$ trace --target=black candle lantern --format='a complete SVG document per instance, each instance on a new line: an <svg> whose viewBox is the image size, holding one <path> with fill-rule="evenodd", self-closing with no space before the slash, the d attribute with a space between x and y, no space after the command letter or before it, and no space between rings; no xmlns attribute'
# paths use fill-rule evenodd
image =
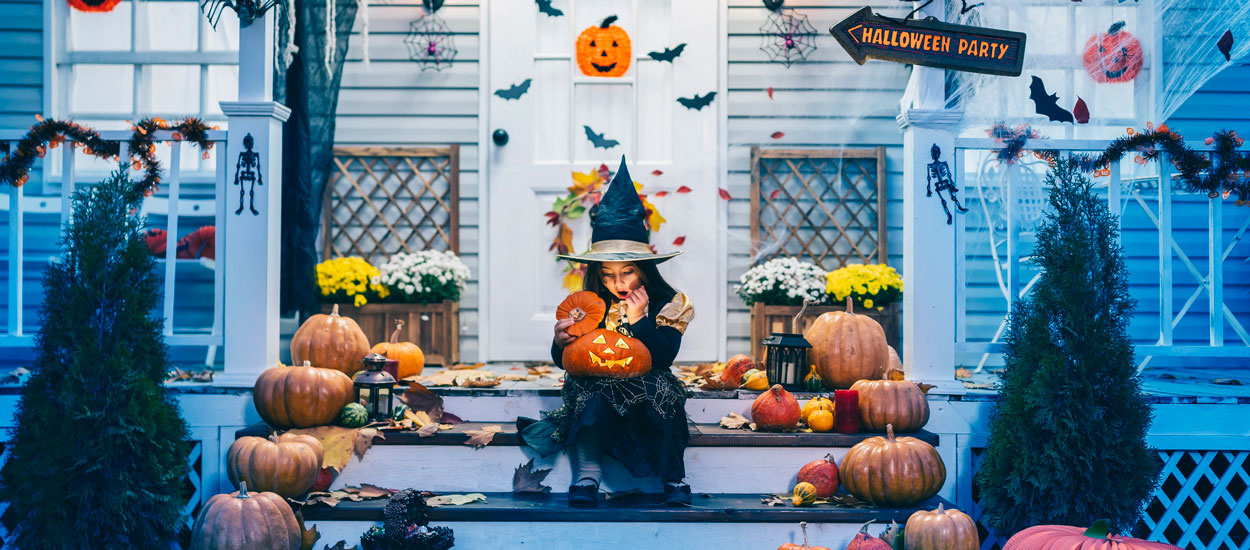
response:
<svg viewBox="0 0 1250 550"><path fill-rule="evenodd" d="M356 374L353 383L355 391L355 400L366 408L370 421L380 421L390 418L392 413L392 401L393 391L396 384L395 378L383 370L387 362L387 357L381 354L371 353L362 360L367 369Z"/></svg>
<svg viewBox="0 0 1250 550"><path fill-rule="evenodd" d="M765 361L768 380L774 384L778 384L791 389L802 387L802 378L806 371L806 358L807 350L813 346L800 334L778 333L773 333L761 342L765 347Z"/></svg>

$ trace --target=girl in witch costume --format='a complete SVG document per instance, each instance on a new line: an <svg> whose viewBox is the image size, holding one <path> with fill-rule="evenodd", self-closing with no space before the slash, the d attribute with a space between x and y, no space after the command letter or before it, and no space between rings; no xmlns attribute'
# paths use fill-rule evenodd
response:
<svg viewBox="0 0 1250 550"><path fill-rule="evenodd" d="M522 440L545 457L573 444L573 484L569 489L569 503L575 505L596 505L601 476L600 459L605 453L619 461L636 477L659 477L664 483L665 504L690 504L691 490L684 482L684 453L689 437L684 388L669 369L680 348L682 336L694 314L690 299L667 284L655 266L681 253L656 254L648 247L649 232L644 223L647 214L622 158L619 169L598 205L591 210L592 244L588 253L559 257L587 263L583 288L599 295L610 306L601 327L641 340L652 356L652 370L646 375L625 379L566 376L562 392L563 405L537 421L519 417L518 426ZM551 352L555 365L561 365L563 348L575 339L565 331L573 322L570 318L557 322Z"/></svg>

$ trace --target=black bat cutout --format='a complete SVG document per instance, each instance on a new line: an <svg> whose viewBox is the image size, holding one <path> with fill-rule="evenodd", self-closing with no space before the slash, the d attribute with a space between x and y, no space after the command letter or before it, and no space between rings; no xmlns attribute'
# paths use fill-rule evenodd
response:
<svg viewBox="0 0 1250 550"><path fill-rule="evenodd" d="M563 11L559 9L552 7L552 0L536 0L539 12L552 17L563 16Z"/></svg>
<svg viewBox="0 0 1250 550"><path fill-rule="evenodd" d="M673 48L665 48L664 52L649 52L648 56L657 61L662 61L673 62L673 60L681 55L687 43L683 43Z"/></svg>
<svg viewBox="0 0 1250 550"><path fill-rule="evenodd" d="M1231 50L1234 44L1234 36L1231 32L1231 30L1227 30L1218 41L1217 46L1219 50L1223 55L1227 61L1231 61Z"/></svg>
<svg viewBox="0 0 1250 550"><path fill-rule="evenodd" d="M584 125L584 129L587 137L595 148L599 148L610 149L620 144L619 140L608 139L601 133L595 133L588 125Z"/></svg>
<svg viewBox="0 0 1250 550"><path fill-rule="evenodd" d="M696 95L691 98L682 98L680 97L676 100L683 106L690 109L700 110L711 103L717 92L715 90L703 95Z"/></svg>
<svg viewBox="0 0 1250 550"><path fill-rule="evenodd" d="M506 100L515 100L520 98L529 91L532 79L527 79L519 84L515 84L506 89L500 89L495 91L494 94Z"/></svg>
<svg viewBox="0 0 1250 550"><path fill-rule="evenodd" d="M1038 77L1034 75L1030 85L1030 99L1035 102L1037 114L1043 115L1048 117L1049 121L1053 121L1075 123L1075 119L1072 113L1058 105L1058 95L1048 93L1042 80Z"/></svg>

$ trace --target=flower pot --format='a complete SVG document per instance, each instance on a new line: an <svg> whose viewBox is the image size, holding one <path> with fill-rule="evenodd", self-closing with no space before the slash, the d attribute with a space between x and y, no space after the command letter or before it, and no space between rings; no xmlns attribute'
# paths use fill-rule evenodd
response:
<svg viewBox="0 0 1250 550"><path fill-rule="evenodd" d="M416 343L424 353L427 366L450 366L459 361L459 302L444 301L432 304L419 304L369 303L359 307L349 304L339 304L339 313L356 321L372 345L387 340L395 328L398 318L406 321L399 340ZM322 311L328 313L333 304L323 304Z"/></svg>
<svg viewBox="0 0 1250 550"><path fill-rule="evenodd" d="M800 320L798 326L794 326L793 317L801 310L803 306L770 305L756 303L751 306L751 354L754 360L763 362L765 350L762 341L774 332L803 334L810 324L823 313L837 311L845 311L845 305L808 306ZM866 310L856 309L855 313L869 316L882 325L888 344L898 351L901 328L899 303L894 303L880 310L876 309Z"/></svg>

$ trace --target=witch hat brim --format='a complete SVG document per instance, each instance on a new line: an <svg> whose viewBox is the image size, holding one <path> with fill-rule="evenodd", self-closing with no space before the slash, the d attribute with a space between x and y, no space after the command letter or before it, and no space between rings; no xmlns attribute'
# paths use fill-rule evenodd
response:
<svg viewBox="0 0 1250 550"><path fill-rule="evenodd" d="M646 210L629 174L624 155L611 183L599 202L590 212L592 234L590 251L579 254L562 254L557 258L581 262L640 261L649 260L659 263L676 256L682 252L654 253L649 246L649 231L645 224Z"/></svg>

